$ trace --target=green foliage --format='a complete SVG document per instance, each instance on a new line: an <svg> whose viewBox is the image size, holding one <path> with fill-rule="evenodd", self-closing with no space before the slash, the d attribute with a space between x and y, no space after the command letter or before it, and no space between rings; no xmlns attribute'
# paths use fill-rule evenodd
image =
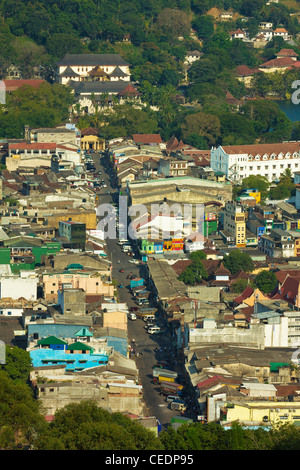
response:
<svg viewBox="0 0 300 470"><path fill-rule="evenodd" d="M31 360L29 352L17 347L10 347L6 344L6 364L2 365L1 369L6 372L9 376L15 383L19 383L24 384L28 382L31 369Z"/></svg>
<svg viewBox="0 0 300 470"><path fill-rule="evenodd" d="M145 111L144 109L138 109L128 104L123 105L116 105L114 109L115 112L107 114L105 117L105 125L100 130L101 137L108 138L117 137L121 135L128 136L137 133L158 133L158 123L156 118L153 113Z"/></svg>
<svg viewBox="0 0 300 470"><path fill-rule="evenodd" d="M85 401L78 404L71 404L66 406L55 413L55 419L50 425L44 434L41 435L37 441L36 446L37 450L51 450L54 442L56 447L65 450L112 450L116 451L121 450L157 450L162 449L162 445L152 432L148 430L138 423L125 416L120 413L111 413L99 407L91 401Z"/></svg>
<svg viewBox="0 0 300 470"><path fill-rule="evenodd" d="M245 292L244 291L248 285L248 280L246 279L238 279L238 280L234 282L231 286L231 290L233 293L237 293L239 294L243 292Z"/></svg>
<svg viewBox="0 0 300 470"><path fill-rule="evenodd" d="M246 253L238 249L234 249L236 250L231 251L229 255L224 256L223 261L224 267L228 269L233 274L241 270L245 271L246 272L252 272L254 268L254 264L250 256Z"/></svg>
<svg viewBox="0 0 300 470"><path fill-rule="evenodd" d="M203 279L207 279L208 278L208 274L201 260L202 259L204 259L200 253L196 254L194 252L194 256L191 256L192 262L191 264L187 266L183 272L179 275L178 279L186 284L190 285L194 285L202 282Z"/></svg>
<svg viewBox="0 0 300 470"><path fill-rule="evenodd" d="M39 88L35 88L25 85L18 89L12 94L7 96L7 100L6 105L0 105L0 136L10 138L23 138L24 131L24 127L27 123L31 127L54 127L66 121L69 115L69 107L72 103L72 98L70 88L57 84L44 83Z"/></svg>
<svg viewBox="0 0 300 470"><path fill-rule="evenodd" d="M241 189L258 189L258 190L261 194L261 199L265 199L268 197L268 193L270 185L269 181L263 176L259 175L252 175L248 177L243 179L242 182Z"/></svg>
<svg viewBox="0 0 300 470"><path fill-rule="evenodd" d="M45 424L44 418L40 415L39 404L34 398L31 389L27 385L17 382L10 378L6 371L2 370L0 372L0 447L3 449L12 450L20 446L28 446L32 445L37 435L43 428Z"/></svg>
<svg viewBox="0 0 300 470"><path fill-rule="evenodd" d="M278 283L275 273L272 271L268 271L264 270L257 274L254 281L256 287L264 293L269 294L274 291Z"/></svg>
<svg viewBox="0 0 300 470"><path fill-rule="evenodd" d="M271 187L269 191L269 195L270 199L275 200L277 200L289 198L295 194L296 185L294 183L292 179L291 171L290 169L286 169L279 179L279 183L275 186Z"/></svg>

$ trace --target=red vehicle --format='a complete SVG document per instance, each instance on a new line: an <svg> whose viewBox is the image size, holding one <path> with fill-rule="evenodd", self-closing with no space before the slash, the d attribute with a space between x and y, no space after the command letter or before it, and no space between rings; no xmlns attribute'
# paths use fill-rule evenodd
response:
<svg viewBox="0 0 300 470"><path fill-rule="evenodd" d="M120 273L124 273L124 269L120 269L119 271Z"/></svg>
<svg viewBox="0 0 300 470"><path fill-rule="evenodd" d="M130 312L138 312L140 309L137 307L131 307L130 310Z"/></svg>

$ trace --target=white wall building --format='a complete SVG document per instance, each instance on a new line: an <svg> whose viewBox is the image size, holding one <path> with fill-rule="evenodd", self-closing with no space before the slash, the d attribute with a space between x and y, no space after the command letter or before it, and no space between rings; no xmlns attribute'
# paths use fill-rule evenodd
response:
<svg viewBox="0 0 300 470"><path fill-rule="evenodd" d="M37 300L37 295L38 277L34 271L20 271L19 275L2 275L0 278L0 298L2 299L6 298L16 300L23 298L27 300Z"/></svg>
<svg viewBox="0 0 300 470"><path fill-rule="evenodd" d="M67 54L58 64L58 68L59 82L66 85L70 80L75 81L81 81L91 78L90 72L94 71L100 68L104 75L98 77L98 79L102 79L114 81L117 81L121 79L126 81L130 81L130 72L129 70L130 64L118 54Z"/></svg>
<svg viewBox="0 0 300 470"><path fill-rule="evenodd" d="M282 142L284 143L245 145L228 146L213 148L211 150L211 166L214 171L220 171L225 174L227 179L234 182L240 182L245 178L252 175L261 175L266 177L270 182L277 181L285 170L289 169L292 174L300 169L300 142Z"/></svg>

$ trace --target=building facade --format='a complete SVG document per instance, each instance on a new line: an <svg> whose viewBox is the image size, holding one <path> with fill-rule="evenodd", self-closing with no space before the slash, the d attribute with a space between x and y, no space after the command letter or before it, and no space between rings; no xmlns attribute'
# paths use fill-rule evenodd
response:
<svg viewBox="0 0 300 470"><path fill-rule="evenodd" d="M289 169L293 175L300 167L300 142L289 142L285 143L263 144L232 146L220 146L211 150L211 166L213 170L223 172L228 180L235 182L239 182L252 175L263 175L269 182L277 181L285 170Z"/></svg>

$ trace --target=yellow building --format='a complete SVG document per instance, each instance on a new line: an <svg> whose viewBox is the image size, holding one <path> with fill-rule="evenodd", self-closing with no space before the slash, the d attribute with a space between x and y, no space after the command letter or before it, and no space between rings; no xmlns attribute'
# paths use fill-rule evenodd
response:
<svg viewBox="0 0 300 470"><path fill-rule="evenodd" d="M224 230L228 231L235 239L235 243L237 247L246 247L246 218L245 213L241 205L236 204L232 202L225 203L224 216Z"/></svg>
<svg viewBox="0 0 300 470"><path fill-rule="evenodd" d="M88 128L81 131L81 150L85 151L92 150L95 152L101 151L105 149L105 140L99 137L98 134L98 130L94 128Z"/></svg>
<svg viewBox="0 0 300 470"><path fill-rule="evenodd" d="M263 400L265 401L234 401L226 404L221 410L221 421L229 423L232 422L238 422L242 423L255 424L259 423L264 424L286 423L293 424L300 426L300 402L287 402L269 401Z"/></svg>

